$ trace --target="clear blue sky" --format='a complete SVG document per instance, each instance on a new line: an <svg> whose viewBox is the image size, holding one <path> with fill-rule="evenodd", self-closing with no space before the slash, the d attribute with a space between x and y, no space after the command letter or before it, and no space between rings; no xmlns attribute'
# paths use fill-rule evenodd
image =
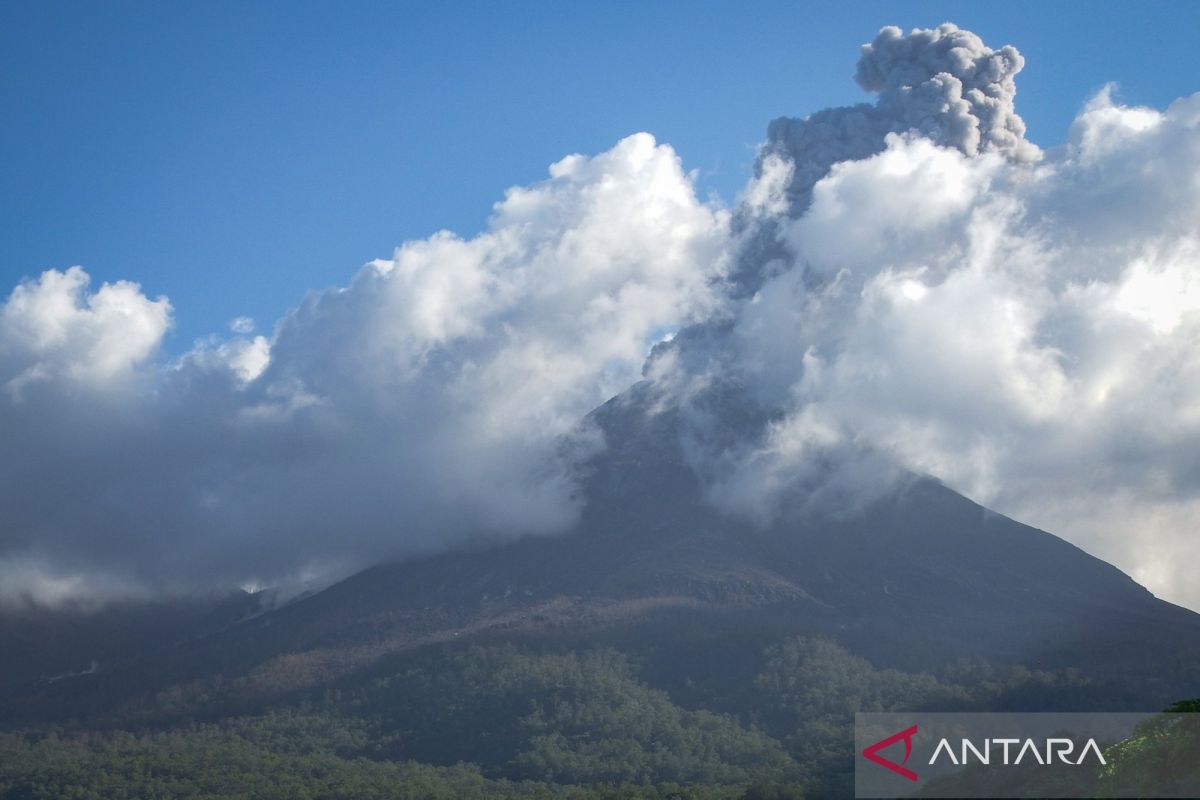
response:
<svg viewBox="0 0 1200 800"><path fill-rule="evenodd" d="M571 152L597 153L633 131L646 130L677 147L687 167L699 170L701 189L730 200L749 174L754 148L770 119L864 99L851 78L859 47L886 23L908 28L953 21L980 34L989 45L1015 44L1028 58L1017 101L1033 140L1046 147L1059 143L1079 105L1106 81L1117 81L1126 101L1157 106L1200 89L1200 3L868 3L846 4L654 2L322 3L284 2L23 3L8 1L0 9L0 293L47 268L82 264L97 280L139 280L149 295L168 294L177 308L173 352L245 313L267 328L308 290L346 282L361 263L443 227L469 234L479 230L506 186L540 180L548 164Z"/></svg>

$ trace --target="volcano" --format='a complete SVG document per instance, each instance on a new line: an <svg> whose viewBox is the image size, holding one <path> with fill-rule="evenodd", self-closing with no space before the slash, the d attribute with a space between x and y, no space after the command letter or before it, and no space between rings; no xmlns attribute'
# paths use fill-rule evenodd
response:
<svg viewBox="0 0 1200 800"><path fill-rule="evenodd" d="M561 536L535 536L372 567L320 591L272 608L267 594L234 596L200 613L195 603L108 611L110 628L99 642L66 625L58 647L40 649L58 657L35 681L11 671L7 678L10 716L52 718L68 709L104 715L147 694L180 685L225 684L282 662L306 665L286 689L306 689L343 679L397 653L468 642L535 641L576 645L603 642L636 649L654 645L654 669L669 686L692 685L702 672L711 685L739 679L766 645L793 635L826 637L882 667L923 672L968 658L1038 670L1071 669L1096 681L1088 697L1039 703L1154 707L1200 690L1200 615L1158 599L1122 572L1061 539L988 510L929 477L909 476L869 503L833 513L785 510L765 525L732 517L713 508L683 449L683 411L656 409L652 386L640 384L596 410L590 420L604 435L606 446L580 478L585 503L577 526ZM715 411L734 429L757 423L735 402Z"/></svg>

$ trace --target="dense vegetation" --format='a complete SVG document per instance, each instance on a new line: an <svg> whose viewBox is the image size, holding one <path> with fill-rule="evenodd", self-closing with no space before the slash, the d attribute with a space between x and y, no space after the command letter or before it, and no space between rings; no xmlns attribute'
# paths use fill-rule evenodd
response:
<svg viewBox="0 0 1200 800"><path fill-rule="evenodd" d="M1130 738L1106 750L1107 763L1102 776L1102 796L1179 797L1191 795L1200 784L1200 698L1175 703L1163 713L1140 724Z"/></svg>
<svg viewBox="0 0 1200 800"><path fill-rule="evenodd" d="M331 715L284 714L229 720L220 725L200 725L154 733L0 734L0 797L9 798L321 798L355 800L375 798L595 798L618 797L661 798L735 798L743 793L726 787L629 786L570 786L486 779L478 766L465 763L439 768L410 761L396 762L369 758L360 754L370 750L360 725Z"/></svg>
<svg viewBox="0 0 1200 800"><path fill-rule="evenodd" d="M0 798L364 798L517 797L774 798L851 795L853 712L887 710L1019 707L1020 699L1087 691L1090 682L1076 673L994 667L984 662L959 662L936 675L877 668L828 639L794 637L750 654L748 679L699 693L715 698L709 709L698 706L686 682L648 681L658 657L651 648L626 654L610 646L579 650L533 643L435 647L394 655L335 681L281 695L272 684L295 687L295 677L278 665L254 678L258 700L236 681L227 689L239 710L217 690L165 693L158 718L143 704L121 716L54 726L30 726L0 734Z"/></svg>

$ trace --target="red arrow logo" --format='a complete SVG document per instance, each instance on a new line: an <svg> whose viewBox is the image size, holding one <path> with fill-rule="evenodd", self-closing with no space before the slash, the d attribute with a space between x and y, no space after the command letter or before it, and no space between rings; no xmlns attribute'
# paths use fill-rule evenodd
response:
<svg viewBox="0 0 1200 800"><path fill-rule="evenodd" d="M918 731L918 726L914 725L906 729L871 745L862 751L862 755L869 760L894 772L914 782L918 780L918 774L903 766L911 756L912 748L912 738ZM880 750L886 749L900 740L905 742L905 756L899 765L878 754Z"/></svg>

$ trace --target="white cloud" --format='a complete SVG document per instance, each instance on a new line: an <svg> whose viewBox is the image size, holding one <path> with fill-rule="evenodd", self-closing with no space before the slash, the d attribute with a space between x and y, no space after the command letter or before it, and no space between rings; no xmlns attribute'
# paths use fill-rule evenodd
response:
<svg viewBox="0 0 1200 800"><path fill-rule="evenodd" d="M727 472L713 492L731 508L769 502L788 464L802 484L813 467L806 432L831 430L860 450L887 453L912 470L934 475L998 510L1059 533L1144 579L1158 592L1196 607L1200 594L1185 565L1196 548L1190 536L1200 518L1200 301L1200 95L1178 102L1165 112L1117 107L1105 91L1080 113L1070 145L1035 165L988 155L974 157L911 135L889 137L885 152L836 166L815 186L807 213L778 227L792 267L770 279L737 313L735 359L769 404L788 411L760 446L746 454L739 474Z"/></svg>
<svg viewBox="0 0 1200 800"><path fill-rule="evenodd" d="M230 321L229 328L233 333L241 335L247 335L253 333L255 329L255 323L252 318L245 316L239 316Z"/></svg>
<svg viewBox="0 0 1200 800"><path fill-rule="evenodd" d="M555 531L569 526L577 510L570 447L590 448L598 443L579 427L586 413L637 379L648 349L675 329L710 315L721 302L729 215L698 200L675 152L640 133L595 157L571 156L551 166L548 181L511 189L495 207L486 232L467 240L446 232L400 246L392 259L370 262L344 288L312 294L279 324L272 340L253 335L249 320L233 320L231 339L210 338L170 365L152 357L171 320L168 301L145 299L133 283L106 285L89 295L87 275L79 267L20 286L2 308L3 378L8 388L0 423L18 450L8 452L1 500L12 510L0 539L0 557L36 546L44 561L63 570L125 571L132 579L154 585L279 578L308 571L333 572L380 558L438 549L467 538ZM120 403L98 405L61 381L123 392ZM33 382L44 387L38 403L20 403ZM40 586L64 588L41 571Z"/></svg>
<svg viewBox="0 0 1200 800"><path fill-rule="evenodd" d="M88 294L89 277L79 266L64 271L48 270L36 280L26 281L18 286L0 308L0 379L11 397L20 397L31 383L64 380L94 388L124 387L155 352L171 323L171 306L164 297L152 301L141 294L139 285L124 281L104 285L94 293Z"/></svg>
<svg viewBox="0 0 1200 800"><path fill-rule="evenodd" d="M145 598L147 594L143 589L124 578L107 575L91 569L79 572L65 572L38 558L26 554L0 558L0 607L12 608L71 605L86 610L94 609L110 601Z"/></svg>

